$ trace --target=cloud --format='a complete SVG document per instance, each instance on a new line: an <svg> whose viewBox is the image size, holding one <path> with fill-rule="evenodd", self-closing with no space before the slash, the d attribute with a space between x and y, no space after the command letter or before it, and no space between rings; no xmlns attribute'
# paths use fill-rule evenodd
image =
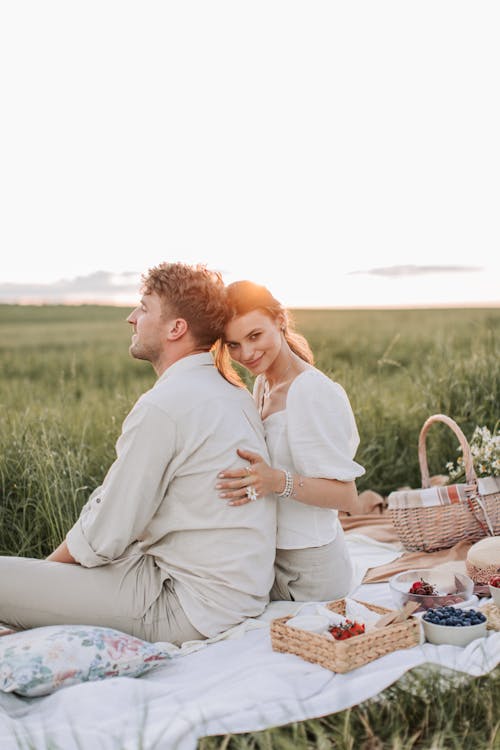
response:
<svg viewBox="0 0 500 750"><path fill-rule="evenodd" d="M140 283L140 274L136 272L125 272L118 274L100 270L85 276L79 276L68 279L61 279L52 283L42 284L28 283L24 284L10 283L0 283L0 302L17 303L22 302L45 303L111 302L126 297L136 297L139 291Z"/></svg>
<svg viewBox="0 0 500 750"><path fill-rule="evenodd" d="M350 275L363 274L390 277L411 276L446 273L461 273L478 272L484 269L476 266L454 265L394 265L394 266L375 268L350 272Z"/></svg>

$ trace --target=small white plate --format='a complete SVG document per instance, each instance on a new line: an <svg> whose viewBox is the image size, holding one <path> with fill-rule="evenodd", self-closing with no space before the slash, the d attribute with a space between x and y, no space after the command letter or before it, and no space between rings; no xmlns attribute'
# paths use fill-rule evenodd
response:
<svg viewBox="0 0 500 750"><path fill-rule="evenodd" d="M286 622L287 626L293 627L311 632L320 634L328 632L329 622L328 617L321 615L298 615L293 617Z"/></svg>

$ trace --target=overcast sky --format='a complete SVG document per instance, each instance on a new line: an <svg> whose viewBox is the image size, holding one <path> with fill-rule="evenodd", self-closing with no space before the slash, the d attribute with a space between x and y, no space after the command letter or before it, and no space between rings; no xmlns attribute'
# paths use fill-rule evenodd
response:
<svg viewBox="0 0 500 750"><path fill-rule="evenodd" d="M227 281L246 277L265 284L288 306L384 305L500 303L500 44L500 6L498 2L316 1L279 0L176 2L30 0L0 5L0 300L136 299L140 272L164 260L202 262L221 271Z"/></svg>

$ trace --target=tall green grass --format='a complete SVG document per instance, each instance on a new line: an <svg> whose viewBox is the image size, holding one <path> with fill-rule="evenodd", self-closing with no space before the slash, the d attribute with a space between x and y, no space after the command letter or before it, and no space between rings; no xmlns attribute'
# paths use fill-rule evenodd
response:
<svg viewBox="0 0 500 750"><path fill-rule="evenodd" d="M132 360L128 353L130 334L125 309L112 307L0 306L0 494L0 553L43 556L59 543L91 490L100 483L114 456L114 445L124 417L140 394L154 383L155 375L149 364ZM500 310L466 310L345 311L295 310L296 327L310 340L319 367L345 387L355 412L361 440L357 458L366 468L366 474L358 482L358 489L372 488L385 495L400 485L420 486L417 452L418 433L425 419L432 413L443 412L454 418L470 438L476 423L493 429L500 416ZM457 454L457 441L449 430L437 424L429 434L429 460L432 473L440 473Z"/></svg>
<svg viewBox="0 0 500 750"><path fill-rule="evenodd" d="M92 489L101 482L114 457L114 447L123 419L138 396L154 383L154 372L143 363L132 361L128 355L129 327L125 322L125 310L102 307L4 307L0 308L1 333L0 360L2 376L0 382L0 406L2 417L0 440L0 554L43 556L60 543Z"/></svg>
<svg viewBox="0 0 500 750"><path fill-rule="evenodd" d="M476 424L486 425L493 429L500 417L500 310L429 310L365 311L300 311L295 314L300 329L308 337L317 356L317 365L346 388L355 412L361 438L358 460L366 467L366 475L357 483L360 489L371 488L385 494L402 485L421 486L417 455L418 434L425 419L433 413L444 413L456 420L467 436L471 437ZM449 429L437 424L429 434L428 451L430 468L433 473L445 473L446 462L457 457L457 441Z"/></svg>

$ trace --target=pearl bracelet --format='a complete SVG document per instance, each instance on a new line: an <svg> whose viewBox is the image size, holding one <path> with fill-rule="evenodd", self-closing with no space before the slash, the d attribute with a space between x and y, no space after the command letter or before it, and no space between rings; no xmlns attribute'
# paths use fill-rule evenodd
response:
<svg viewBox="0 0 500 750"><path fill-rule="evenodd" d="M282 497L287 498L291 496L294 489L294 483L293 476L291 472L284 470L285 478L285 485L283 491L279 493L276 493L278 497Z"/></svg>

